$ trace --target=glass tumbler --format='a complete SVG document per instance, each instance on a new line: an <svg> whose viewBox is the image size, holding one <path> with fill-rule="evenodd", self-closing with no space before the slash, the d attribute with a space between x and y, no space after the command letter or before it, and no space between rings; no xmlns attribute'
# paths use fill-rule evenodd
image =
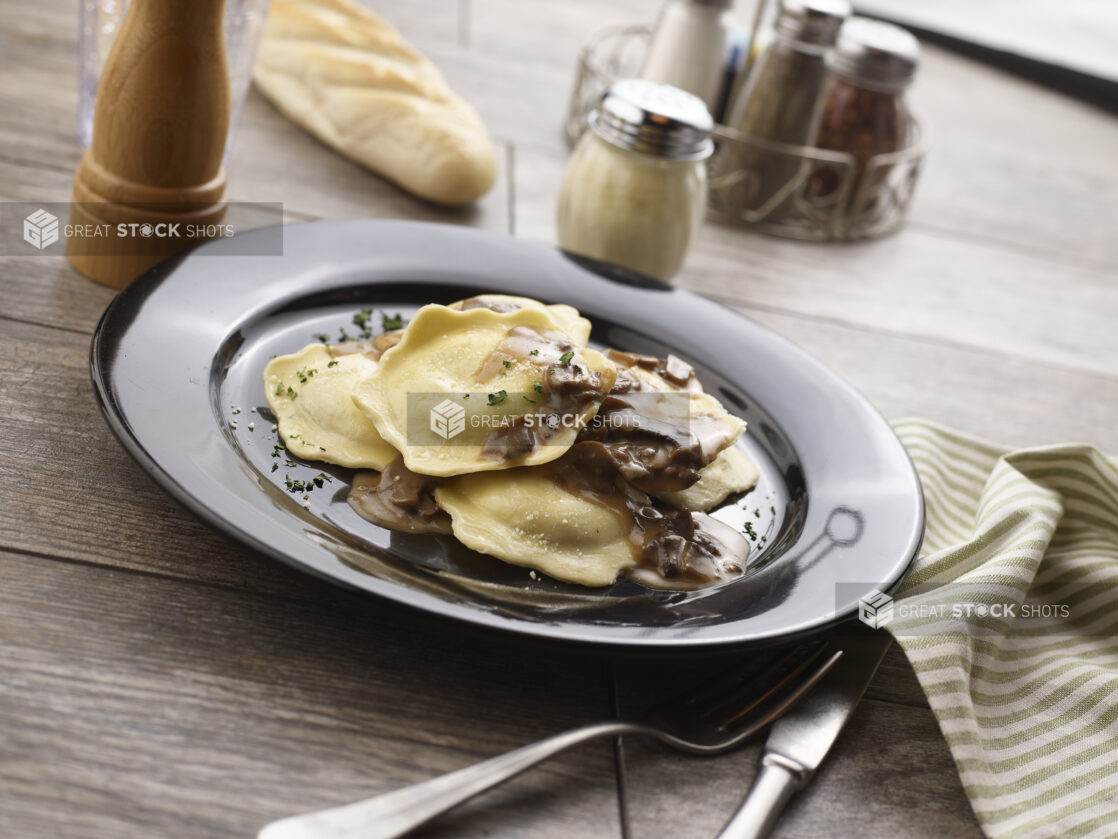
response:
<svg viewBox="0 0 1118 839"><path fill-rule="evenodd" d="M78 136L83 150L91 143L95 100L98 83L105 62L128 8L128 0L82 0L80 27L80 80L78 126ZM223 23L229 67L231 112L225 148L225 160L229 156L234 130L243 107L260 36L267 12L269 0L225 0Z"/></svg>

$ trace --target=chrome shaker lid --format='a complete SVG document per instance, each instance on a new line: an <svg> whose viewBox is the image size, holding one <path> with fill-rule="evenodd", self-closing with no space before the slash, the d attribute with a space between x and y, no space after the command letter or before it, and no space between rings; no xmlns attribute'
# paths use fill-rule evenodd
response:
<svg viewBox="0 0 1118 839"><path fill-rule="evenodd" d="M702 100L692 94L672 86L641 79L625 79L612 84L589 117L589 125L602 139L621 148L676 160L700 160L710 156L714 150L711 135L713 120Z"/></svg>
<svg viewBox="0 0 1118 839"><path fill-rule="evenodd" d="M835 43L835 39L844 20L852 14L852 8L849 0L783 0L776 23L776 29L779 36L793 40L823 46L829 46Z"/></svg>
<svg viewBox="0 0 1118 839"><path fill-rule="evenodd" d="M834 57L833 67L836 72L873 82L896 85L908 84L914 78L919 58L919 43L913 35L903 28L884 22L853 16L842 27L839 34Z"/></svg>

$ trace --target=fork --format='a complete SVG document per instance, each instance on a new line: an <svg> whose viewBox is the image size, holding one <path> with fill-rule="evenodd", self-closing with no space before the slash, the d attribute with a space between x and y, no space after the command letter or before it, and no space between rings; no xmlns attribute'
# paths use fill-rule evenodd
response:
<svg viewBox="0 0 1118 839"><path fill-rule="evenodd" d="M761 672L739 667L720 673L697 691L656 706L637 721L609 720L576 728L454 772L355 803L278 820L261 828L258 839L395 839L460 804L572 746L600 737L624 735L649 736L683 752L704 755L718 754L736 746L779 717L820 680L843 654L841 650L829 643L795 648ZM758 683L766 687L757 695Z"/></svg>

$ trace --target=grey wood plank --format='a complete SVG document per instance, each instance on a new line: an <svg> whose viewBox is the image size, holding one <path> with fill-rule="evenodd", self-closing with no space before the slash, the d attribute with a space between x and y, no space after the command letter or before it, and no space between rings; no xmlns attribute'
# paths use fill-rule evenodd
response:
<svg viewBox="0 0 1118 839"><path fill-rule="evenodd" d="M891 421L916 415L1014 448L1066 442L1086 442L1110 453L1118 453L1118 430L1112 420L1118 405L1118 378L1080 373L1026 362L1007 356L915 338L868 333L828 322L813 322L780 313L745 308L750 317L784 335L827 364L866 396Z"/></svg>
<svg viewBox="0 0 1118 839"><path fill-rule="evenodd" d="M886 239L850 244L813 244L770 237L710 221L701 229L677 282L682 287L754 308L759 307L869 327L876 331L922 337L1109 375L1118 369L1118 289L1108 272L1031 254L987 240L979 241L914 227ZM517 207L516 230L520 236L554 242L554 213L565 160L521 146L516 155Z"/></svg>
<svg viewBox="0 0 1118 839"><path fill-rule="evenodd" d="M0 519L0 546L92 563L112 565L228 586L298 595L307 581L224 537L194 517L153 483L118 444L100 415L88 375L88 336L0 320L0 369L0 420L9 431L0 437L0 504L7 513Z"/></svg>
<svg viewBox="0 0 1118 839"><path fill-rule="evenodd" d="M956 55L928 47L913 94L914 105L926 125L930 149L910 217L914 224L963 236L988 238L1028 252L1047 254L1069 263L1101 266L1112 272L1118 261L1118 241L1109 233L1118 212L1118 121L1112 115L1075 100Z"/></svg>
<svg viewBox="0 0 1118 839"><path fill-rule="evenodd" d="M791 802L772 835L778 839L795 839L824 836L902 836L909 839L983 836L964 794L949 751L931 711L867 698L857 709L809 787ZM624 738L624 800L631 839L674 836L715 836L742 800L755 774L763 746L760 740L721 757L707 758L686 757L656 745ZM627 686L623 679L619 684L620 703L625 709Z"/></svg>
<svg viewBox="0 0 1118 839"><path fill-rule="evenodd" d="M518 647L378 605L364 598L320 587L316 599L298 605L276 598L2 553L0 562L0 742L0 835L34 838L250 836L269 819L359 799L444 772L608 713L605 663L552 650ZM580 749L477 800L424 836L620 836L611 745L601 743Z"/></svg>

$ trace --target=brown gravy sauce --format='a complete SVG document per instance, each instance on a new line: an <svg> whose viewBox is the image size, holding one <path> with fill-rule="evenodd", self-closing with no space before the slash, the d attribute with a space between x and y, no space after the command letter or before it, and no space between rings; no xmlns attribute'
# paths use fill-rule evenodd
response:
<svg viewBox="0 0 1118 839"><path fill-rule="evenodd" d="M644 380L630 372L632 368L639 367L656 373L683 393L702 393L691 366L674 356L663 359L652 356L609 350L608 357L622 367L613 388L601 405L595 420L580 432L578 441L601 443L605 448L623 477L639 489L652 493L672 492L688 488L698 480L700 470L709 464L727 444L728 431L717 418L680 412L678 402L673 406L656 398L659 391L649 387Z"/></svg>
<svg viewBox="0 0 1118 839"><path fill-rule="evenodd" d="M561 457L543 467L560 488L613 511L626 523L628 545L637 564L628 575L651 588L694 589L741 575L751 547L743 534L707 515L678 510L646 493L682 490L692 485L720 448L726 430L712 417L683 417L656 409L656 400L631 395L654 393L628 369L638 367L655 372L682 392L703 392L692 368L682 360L609 350L606 355L620 368L615 382L590 368L562 333L514 326L477 372L480 383L496 380L507 362L529 364L539 369L542 393L528 395L539 400L530 413L545 418L528 426L521 416L489 433L483 455L513 461L546 444L563 426L549 424L545 417L579 414L590 402L599 401L598 420L580 431L575 445ZM450 516L438 506L433 493L441 479L413 473L399 456L381 472L358 472L347 500L359 515L381 526L410 533L452 533ZM400 340L402 330L393 330L366 341L353 341L331 346L333 356L362 352L375 359ZM514 311L520 307L475 296L454 307L461 309L488 308L498 312ZM565 364L559 360L568 351L573 353Z"/></svg>
<svg viewBox="0 0 1118 839"><path fill-rule="evenodd" d="M557 485L569 492L613 511L627 523L628 543L637 565L629 574L649 586L666 588L695 588L739 576L744 569L749 550L749 542L733 529L706 515L678 510L649 496L622 480L613 455L601 443L579 442L563 456L546 467Z"/></svg>
<svg viewBox="0 0 1118 839"><path fill-rule="evenodd" d="M386 351L400 342L403 336L403 329L385 331L370 339L364 340L353 340L341 342L329 346L330 355L336 357L353 354L364 354L373 360L379 360Z"/></svg>
<svg viewBox="0 0 1118 839"><path fill-rule="evenodd" d="M362 518L389 529L413 533L452 533L450 515L438 507L433 491L441 479L414 473L404 465L402 456L397 456L382 472L364 471L356 473L347 501Z"/></svg>
<svg viewBox="0 0 1118 839"><path fill-rule="evenodd" d="M475 379L482 383L499 384L500 374L511 365L528 365L538 372L538 387L525 394L514 394L509 398L526 399L524 416L509 416L506 423L490 431L483 446L482 455L492 459L517 460L547 443L561 432L571 427L569 423L584 412L589 405L602 402L614 384L613 376L591 368L579 348L574 346L563 333L517 326L512 328L482 364Z"/></svg>
<svg viewBox="0 0 1118 839"><path fill-rule="evenodd" d="M493 300L483 295L466 299L450 305L449 308L461 311L468 311L473 309L484 308L500 314L521 310L521 306L510 301L499 301Z"/></svg>

